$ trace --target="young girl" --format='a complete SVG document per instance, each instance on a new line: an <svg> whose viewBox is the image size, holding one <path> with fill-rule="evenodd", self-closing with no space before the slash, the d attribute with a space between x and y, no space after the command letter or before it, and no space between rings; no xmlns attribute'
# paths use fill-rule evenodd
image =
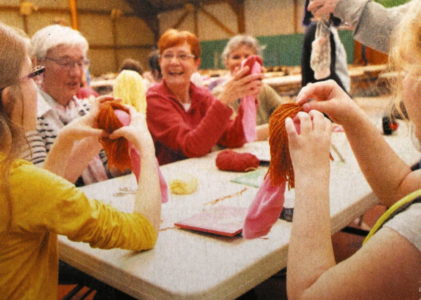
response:
<svg viewBox="0 0 421 300"><path fill-rule="evenodd" d="M302 112L297 115L302 128L298 135L291 119L286 120L290 151L295 174L296 205L289 249L287 285L289 299L418 299L421 277L421 170L413 170L396 155L364 113L333 81L328 81L309 85L300 92L297 99L309 113ZM407 201L409 206L386 222L360 250L348 259L336 265L332 248L329 218L329 152L331 129L331 123L322 116L321 112L325 113L333 120L342 125L363 173L380 201L389 206ZM414 126L417 139L421 139L421 5L415 1L396 30L393 40L391 55L393 65L401 75L399 89L410 119Z"/></svg>
<svg viewBox="0 0 421 300"><path fill-rule="evenodd" d="M157 239L160 220L160 207L161 200L154 147L143 117L132 111L132 121L130 126L124 127L111 134L109 138L125 137L136 147L141 157L141 175L133 213L122 213L98 201L89 199L71 183L44 169L38 168L23 160L17 159L21 154L24 132L35 128L36 108L36 90L33 78L43 70L32 71L31 63L28 56L25 42L8 27L0 23L0 115L0 256L0 296L6 299L57 299L58 265L57 234L62 234L73 240L87 242L93 247L108 248L121 248L135 250L145 250L153 247ZM58 167L57 156L61 157L61 164L66 166L66 153L77 141L86 138L104 136L103 131L93 128L96 109L91 113L63 129L56 142L56 158L52 157L50 163Z"/></svg>

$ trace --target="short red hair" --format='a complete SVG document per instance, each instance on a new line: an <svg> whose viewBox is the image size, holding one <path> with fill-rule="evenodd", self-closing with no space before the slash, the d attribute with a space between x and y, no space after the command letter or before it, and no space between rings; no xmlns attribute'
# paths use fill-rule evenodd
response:
<svg viewBox="0 0 421 300"><path fill-rule="evenodd" d="M200 58L201 52L200 44L198 39L196 35L188 31L180 31L176 29L170 29L166 31L160 38L158 42L158 48L161 55L165 49L177 46L186 43L190 45L192 54L195 55L195 59Z"/></svg>

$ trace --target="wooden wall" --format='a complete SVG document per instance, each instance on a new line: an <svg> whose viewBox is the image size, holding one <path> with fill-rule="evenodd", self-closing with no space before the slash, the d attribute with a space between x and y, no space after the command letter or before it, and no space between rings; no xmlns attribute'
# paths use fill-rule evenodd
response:
<svg viewBox="0 0 421 300"><path fill-rule="evenodd" d="M90 45L89 57L91 61L90 71L95 76L105 73L118 71L118 67L125 58L130 57L140 60L146 68L147 56L153 46L154 37L152 32L142 19L137 18L127 3L123 0L78 0L77 5L77 14L78 28L87 39ZM58 22L71 25L72 21L69 5L69 0L30 0L33 5L33 11L28 15L21 15L20 10L20 0L0 0L0 21L23 30L30 36L40 28Z"/></svg>

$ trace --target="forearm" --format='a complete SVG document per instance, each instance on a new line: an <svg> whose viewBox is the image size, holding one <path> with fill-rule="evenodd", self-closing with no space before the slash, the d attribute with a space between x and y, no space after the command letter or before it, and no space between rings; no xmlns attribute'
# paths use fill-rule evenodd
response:
<svg viewBox="0 0 421 300"><path fill-rule="evenodd" d="M364 114L362 111L353 120L352 124L344 125L344 129L354 154L364 175L374 192L385 205L389 206L402 197L411 191L404 188L403 183L405 179L411 171L409 166L399 158L382 136L380 132Z"/></svg>
<svg viewBox="0 0 421 300"><path fill-rule="evenodd" d="M287 284L288 296L292 299L298 299L303 298L306 293L317 281L320 276L335 264L334 254L332 249L329 204L329 168L328 166L317 171L312 171L301 174L297 172L295 188L295 197L296 195L293 223L289 248L288 253L288 269Z"/></svg>
<svg viewBox="0 0 421 300"><path fill-rule="evenodd" d="M65 178L71 182L75 182L80 176L94 156L98 154L102 146L97 142L97 138L85 138L74 145L70 154L69 154L67 166L70 166L65 169Z"/></svg>
<svg viewBox="0 0 421 300"><path fill-rule="evenodd" d="M393 30L402 17L400 14L400 8L386 8L382 5L373 1L363 0L340 0L335 9L334 14L353 27L354 31L354 38L363 44L379 51L387 53L389 49L389 41L392 30Z"/></svg>
<svg viewBox="0 0 421 300"><path fill-rule="evenodd" d="M65 178L67 166L68 166L68 160L73 148L73 140L69 139L65 136L63 134L59 134L56 139L51 149L48 154L44 163L44 169L48 170L53 173L62 177Z"/></svg>
<svg viewBox="0 0 421 300"><path fill-rule="evenodd" d="M134 211L143 215L149 220L158 233L161 219L161 195L157 161L154 152L153 144L149 145L151 146L143 147L140 158L140 165L141 163L138 189L136 196Z"/></svg>

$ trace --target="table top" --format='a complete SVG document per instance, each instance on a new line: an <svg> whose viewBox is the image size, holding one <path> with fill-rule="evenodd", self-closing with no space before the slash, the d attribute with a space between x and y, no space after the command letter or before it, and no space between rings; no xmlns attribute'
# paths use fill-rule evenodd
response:
<svg viewBox="0 0 421 300"><path fill-rule="evenodd" d="M276 222L267 236L247 241L240 236L232 238L188 231L176 228L173 223L203 210L220 205L247 207L257 192L256 188L229 181L242 175L242 173L218 171L214 163L217 153L213 152L201 158L193 158L162 166L161 169L168 183L172 178L182 178L187 174L195 176L199 181L198 190L190 195L171 195L168 203L163 204L161 229L158 241L154 249L140 253L121 249L105 250L91 248L88 244L69 241L66 237L60 237L60 258L77 268L135 297L143 299L234 299L265 280L286 266L288 242L290 237L291 223L281 220ZM343 133L333 133L333 143L345 161L341 161L336 153L332 151L335 160L332 164L330 196L332 232L337 232L378 202L359 169ZM135 182L133 174L86 186L82 188L88 196L104 201L124 211L132 211ZM387 137L388 141L407 162L416 162L419 154L411 144L407 133ZM269 151L268 142L255 142L235 150L262 153Z"/></svg>

